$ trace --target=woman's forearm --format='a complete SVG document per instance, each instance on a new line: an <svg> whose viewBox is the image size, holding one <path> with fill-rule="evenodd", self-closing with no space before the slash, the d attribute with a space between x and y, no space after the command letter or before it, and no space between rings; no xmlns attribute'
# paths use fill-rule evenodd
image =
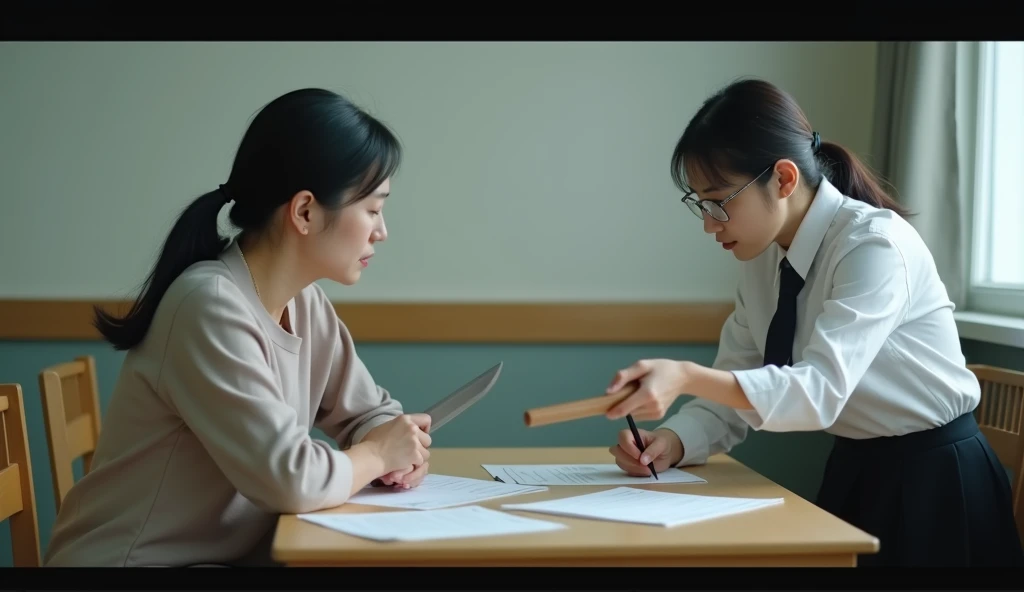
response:
<svg viewBox="0 0 1024 592"><path fill-rule="evenodd" d="M680 394L688 394L740 410L749 410L754 409L735 376L732 372L710 368L691 362L682 362L684 382Z"/></svg>

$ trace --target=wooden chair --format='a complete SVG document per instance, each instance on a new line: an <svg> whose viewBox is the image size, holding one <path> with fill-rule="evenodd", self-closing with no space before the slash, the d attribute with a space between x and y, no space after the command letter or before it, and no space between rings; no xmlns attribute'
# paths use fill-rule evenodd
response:
<svg viewBox="0 0 1024 592"><path fill-rule="evenodd" d="M9 520L12 543L13 563L14 567L40 567L41 561L38 524L28 442L28 438L21 386L17 384L0 384L0 464L0 521Z"/></svg>
<svg viewBox="0 0 1024 592"><path fill-rule="evenodd" d="M58 513L65 497L74 483L73 462L79 458L83 458L83 469L86 474L90 471L92 458L99 438L101 424L98 390L94 359L90 356L81 356L72 361L45 368L39 375L39 385L42 398L44 423L49 445L49 452L56 505Z"/></svg>
<svg viewBox="0 0 1024 592"><path fill-rule="evenodd" d="M1024 372L977 364L967 366L978 378L981 388L981 399L975 415L981 430L996 453L1001 463L1013 471L1012 493L1015 519L1022 541L1024 541L1024 436L1021 431L1024 426Z"/></svg>

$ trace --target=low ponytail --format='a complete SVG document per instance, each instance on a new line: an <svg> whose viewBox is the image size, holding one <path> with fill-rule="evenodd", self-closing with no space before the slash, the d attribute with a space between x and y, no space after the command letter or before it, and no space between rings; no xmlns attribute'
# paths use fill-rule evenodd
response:
<svg viewBox="0 0 1024 592"><path fill-rule="evenodd" d="M218 229L218 215L226 200L223 190L218 189L201 196L191 203L181 214L164 242L159 258L143 285L142 291L130 310L125 316L119 318L95 306L94 325L108 342L117 350L128 350L139 344L146 335L162 298L174 280L190 266L198 262L215 258L229 245L229 239L222 237Z"/></svg>
<svg viewBox="0 0 1024 592"><path fill-rule="evenodd" d="M403 150L398 140L388 127L337 93L321 88L304 88L281 95L263 107L251 121L236 152L227 183L193 201L181 214L166 239L158 260L143 285L143 290L127 314L121 318L96 307L94 325L115 350L129 350L141 343L148 332L160 303L172 283L194 263L219 258L232 240L219 234L218 217L223 205L232 200L229 221L245 235L257 239L277 223L275 214L299 192L310 192L331 217L343 208L370 195L398 170Z"/></svg>
<svg viewBox="0 0 1024 592"><path fill-rule="evenodd" d="M817 157L822 173L842 194L879 208L892 210L904 218L910 215L909 211L893 199L888 192L883 189L881 180L854 154L840 144L822 141Z"/></svg>

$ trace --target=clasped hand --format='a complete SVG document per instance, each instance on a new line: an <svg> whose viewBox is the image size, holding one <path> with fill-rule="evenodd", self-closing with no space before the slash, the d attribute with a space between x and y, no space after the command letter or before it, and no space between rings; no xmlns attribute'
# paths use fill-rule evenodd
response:
<svg viewBox="0 0 1024 592"><path fill-rule="evenodd" d="M428 472L431 440L429 433L431 422L430 416L425 414L403 414L369 431L363 441L375 444L378 456L383 461L384 473L379 479L384 485L400 487L407 489L418 486Z"/></svg>

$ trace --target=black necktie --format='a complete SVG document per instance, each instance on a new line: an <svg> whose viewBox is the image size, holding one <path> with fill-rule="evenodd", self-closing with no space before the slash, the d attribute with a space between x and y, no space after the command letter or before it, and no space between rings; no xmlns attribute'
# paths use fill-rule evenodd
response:
<svg viewBox="0 0 1024 592"><path fill-rule="evenodd" d="M803 278L793 268L785 257L780 264L780 272L781 278L777 308L770 325L766 341L764 360L764 365L776 365L780 367L787 365L791 365L797 313L797 297L804 284Z"/></svg>

